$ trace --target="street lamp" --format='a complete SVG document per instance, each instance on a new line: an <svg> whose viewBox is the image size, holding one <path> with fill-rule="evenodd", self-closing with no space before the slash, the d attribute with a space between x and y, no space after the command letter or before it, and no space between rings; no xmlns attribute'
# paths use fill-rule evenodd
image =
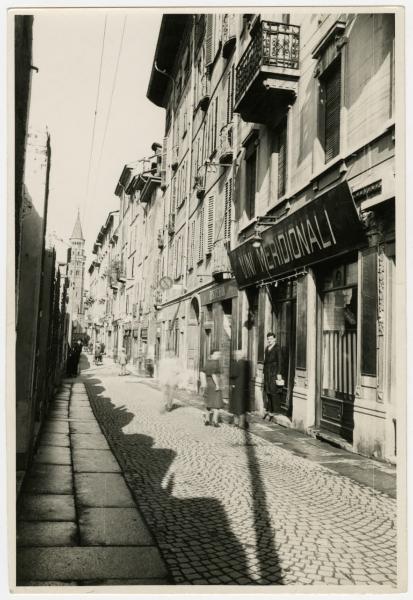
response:
<svg viewBox="0 0 413 600"><path fill-rule="evenodd" d="M253 234L250 239L254 248L260 248L262 245L262 232L264 227L269 227L277 223L279 219L274 216L265 216L263 217L257 217L255 225L255 230Z"/></svg>

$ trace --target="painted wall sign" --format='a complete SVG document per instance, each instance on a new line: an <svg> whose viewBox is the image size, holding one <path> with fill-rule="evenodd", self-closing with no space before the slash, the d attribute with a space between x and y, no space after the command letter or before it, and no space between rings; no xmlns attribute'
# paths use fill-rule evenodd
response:
<svg viewBox="0 0 413 600"><path fill-rule="evenodd" d="M232 269L238 284L242 288L257 282L285 274L295 269L320 261L357 246L363 238L363 228L347 182L343 182L263 232L261 248L254 248L250 240L234 249L229 255Z"/></svg>
<svg viewBox="0 0 413 600"><path fill-rule="evenodd" d="M232 280L233 281L228 281L220 285L207 290L200 293L201 305L205 305L224 300L230 298L238 296L238 287L236 282Z"/></svg>

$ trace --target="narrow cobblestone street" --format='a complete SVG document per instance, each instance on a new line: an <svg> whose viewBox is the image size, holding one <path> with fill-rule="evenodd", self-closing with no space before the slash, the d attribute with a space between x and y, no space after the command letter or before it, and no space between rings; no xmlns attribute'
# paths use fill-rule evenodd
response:
<svg viewBox="0 0 413 600"><path fill-rule="evenodd" d="M161 393L136 376L118 377L118 366L111 364L82 372L94 413L120 465L137 503L160 548L175 584L263 584L396 585L396 501L370 486L363 485L316 462L303 458L284 448L282 442L272 442L224 423L217 429L204 426L199 409L178 403L172 412L164 413ZM318 454L325 460L329 453L325 449Z"/></svg>

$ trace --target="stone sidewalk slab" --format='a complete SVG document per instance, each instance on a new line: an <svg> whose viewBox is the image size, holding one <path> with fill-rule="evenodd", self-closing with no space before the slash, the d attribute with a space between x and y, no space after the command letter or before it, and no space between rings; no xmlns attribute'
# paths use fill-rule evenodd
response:
<svg viewBox="0 0 413 600"><path fill-rule="evenodd" d="M154 541L148 529L141 516L136 508L115 508L102 507L98 508L80 508L79 524L81 545L88 546L141 546L154 545Z"/></svg>
<svg viewBox="0 0 413 600"><path fill-rule="evenodd" d="M82 449L109 450L109 446L104 435L102 433L98 434L72 434L71 441L73 449Z"/></svg>
<svg viewBox="0 0 413 600"><path fill-rule="evenodd" d="M59 433L68 434L69 432L69 423L66 421L62 421L52 420L48 419L45 424L44 428L43 429L43 433Z"/></svg>
<svg viewBox="0 0 413 600"><path fill-rule="evenodd" d="M121 470L118 463L110 450L91 450L87 449L73 448L72 455L74 472L106 473L111 472L120 472Z"/></svg>
<svg viewBox="0 0 413 600"><path fill-rule="evenodd" d="M77 502L80 506L93 507L136 507L135 503L122 475L117 473L107 473L103 474L93 473L75 473L74 476Z"/></svg>
<svg viewBox="0 0 413 600"><path fill-rule="evenodd" d="M35 463L51 464L58 465L64 465L68 466L71 465L71 453L69 448L57 446L43 445L43 440L41 440L41 444L38 450L35 455L34 460Z"/></svg>
<svg viewBox="0 0 413 600"><path fill-rule="evenodd" d="M69 448L70 444L69 435L67 434L51 433L44 433L41 438L41 442L42 446L54 446L65 447Z"/></svg>
<svg viewBox="0 0 413 600"><path fill-rule="evenodd" d="M76 407L70 409L69 415L71 419L87 420L94 419L93 411L89 408L76 408Z"/></svg>
<svg viewBox="0 0 413 600"><path fill-rule="evenodd" d="M157 548L149 546L147 547L84 547L20 548L17 553L17 580L49 581L53 580L72 581L120 579L161 578L167 578L167 572Z"/></svg>
<svg viewBox="0 0 413 600"><path fill-rule="evenodd" d="M17 546L22 547L28 547L73 546L77 545L77 524L73 522L41 521L37 522L25 521L20 521L17 525Z"/></svg>
<svg viewBox="0 0 413 600"><path fill-rule="evenodd" d="M46 494L31 494L23 493L20 498L18 510L18 516L19 520L37 521L75 521L76 517L74 497L70 495Z"/></svg>
<svg viewBox="0 0 413 600"><path fill-rule="evenodd" d="M38 463L33 465L29 473L24 482L23 487L24 492L38 494L73 494L72 471L70 466L52 465Z"/></svg>
<svg viewBox="0 0 413 600"><path fill-rule="evenodd" d="M86 422L78 421L70 421L70 434L77 433L101 433L101 430L95 419L93 420Z"/></svg>

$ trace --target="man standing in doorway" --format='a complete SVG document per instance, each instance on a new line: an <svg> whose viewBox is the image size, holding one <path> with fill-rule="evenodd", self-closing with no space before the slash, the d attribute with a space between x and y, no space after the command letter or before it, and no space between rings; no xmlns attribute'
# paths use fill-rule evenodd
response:
<svg viewBox="0 0 413 600"><path fill-rule="evenodd" d="M267 345L264 354L264 410L263 419L270 418L271 413L275 412L276 394L278 390L277 381L277 377L279 366L279 349L276 343L276 337L274 333L270 332L267 335Z"/></svg>

